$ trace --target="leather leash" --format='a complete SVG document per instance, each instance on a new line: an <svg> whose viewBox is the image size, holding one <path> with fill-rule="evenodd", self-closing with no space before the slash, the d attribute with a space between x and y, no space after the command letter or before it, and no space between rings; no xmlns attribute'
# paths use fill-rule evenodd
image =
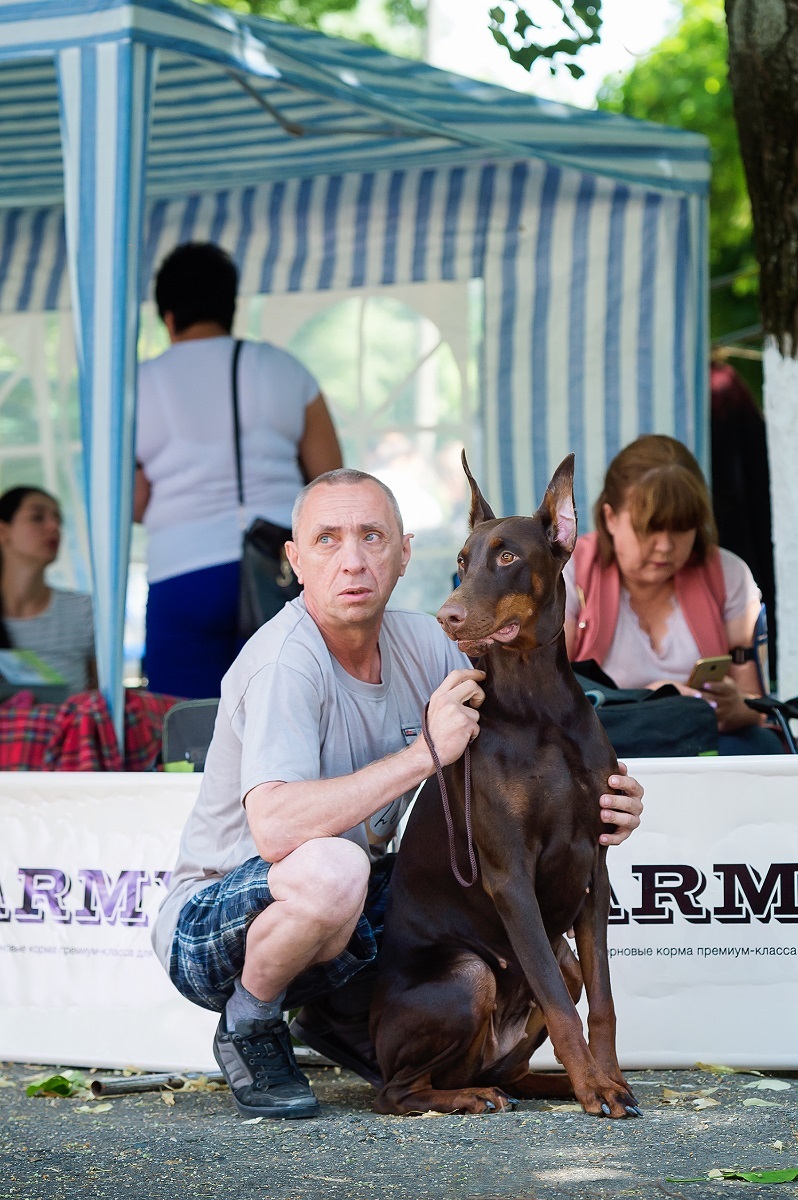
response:
<svg viewBox="0 0 798 1200"><path fill-rule="evenodd" d="M464 760L464 773L465 795L464 810L468 856L472 877L469 881L462 876L457 865L453 823L446 785L444 779L442 767L428 729L427 717L429 704L426 704L422 716L422 733L430 752L436 771L448 833L451 868L456 881L464 888L472 887L478 878L478 870L474 850L471 821L471 789L470 744L466 746L463 756ZM535 649L540 649L553 644L564 630L562 628L548 641Z"/></svg>
<svg viewBox="0 0 798 1200"><path fill-rule="evenodd" d="M471 790L470 743L464 750L465 800L464 804L467 846L472 877L469 881L462 876L457 865L453 823L442 767L428 729L427 716L429 706L427 703L422 716L422 732L431 755L435 768L440 788L443 807L448 833L451 866L455 879L464 889L473 886L479 874L474 851L471 822Z"/></svg>

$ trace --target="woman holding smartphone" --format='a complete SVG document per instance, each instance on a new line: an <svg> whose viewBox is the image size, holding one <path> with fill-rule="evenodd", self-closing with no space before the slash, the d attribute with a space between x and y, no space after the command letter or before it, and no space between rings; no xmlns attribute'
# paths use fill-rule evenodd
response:
<svg viewBox="0 0 798 1200"><path fill-rule="evenodd" d="M774 732L761 728L761 717L745 704L745 697L762 695L754 661L732 663L724 677L719 663L699 689L691 685L697 660L728 655L733 648L751 646L760 606L760 593L747 565L733 553L719 548L710 495L697 460L681 442L663 435L644 435L622 450L611 463L594 510L596 532L581 536L564 573L567 591L565 632L570 660L594 659L620 688L658 687L670 682L686 695L703 697L717 712L720 754L778 753L783 748Z"/></svg>

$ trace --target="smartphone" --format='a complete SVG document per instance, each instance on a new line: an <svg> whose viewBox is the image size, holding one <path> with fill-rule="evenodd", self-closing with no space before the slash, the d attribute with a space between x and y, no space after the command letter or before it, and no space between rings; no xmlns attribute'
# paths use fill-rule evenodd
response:
<svg viewBox="0 0 798 1200"><path fill-rule="evenodd" d="M726 675L732 663L731 655L722 655L720 656L701 658L696 661L687 683L688 687L699 688L705 683L721 681Z"/></svg>

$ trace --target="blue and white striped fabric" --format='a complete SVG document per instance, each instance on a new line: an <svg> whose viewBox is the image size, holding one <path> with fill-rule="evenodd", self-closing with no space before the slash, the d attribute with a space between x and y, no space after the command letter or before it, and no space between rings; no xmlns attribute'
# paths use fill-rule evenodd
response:
<svg viewBox="0 0 798 1200"><path fill-rule="evenodd" d="M191 238L217 240L235 254L245 295L319 291L441 280L483 279L485 302L482 415L487 490L503 512L530 512L563 454L577 451L577 504L584 515L611 454L642 430L672 432L706 458L706 202L709 168L705 139L607 114L569 109L293 27L172 0L0 0L0 313L68 308L71 290L79 348L101 683L119 712L124 578L128 541L137 280L143 296L154 266L173 245Z"/></svg>
<svg viewBox="0 0 798 1200"><path fill-rule="evenodd" d="M483 417L487 488L503 512L531 512L557 463L571 449L577 454L576 497L584 518L612 454L642 431L672 432L706 460L704 379L702 201L693 197L648 191L591 175L525 160L511 163L324 176L150 202L144 224L141 276L144 300L156 264L180 241L213 240L226 246L239 264L242 295L313 292L424 281L484 279L485 321ZM7 271L0 306L10 312L21 294L45 308L68 304L58 213L40 209L42 232L35 243L27 225L6 213Z"/></svg>
<svg viewBox="0 0 798 1200"><path fill-rule="evenodd" d="M153 104L147 192L167 196L267 180L361 170L364 160L374 169L479 159L487 155L536 158L677 192L705 193L709 174L707 143L700 136L604 113L582 111L462 77L360 45L280 23L201 6L183 0L0 0L0 99L4 117L0 138L0 204L57 203L63 193L53 52L64 46L132 40L161 50L161 64ZM241 84L242 79L272 107L272 113L259 106ZM285 131L285 122L302 128L301 137Z"/></svg>
<svg viewBox="0 0 798 1200"><path fill-rule="evenodd" d="M115 718L118 737L123 737L123 630L132 512L138 281L148 117L154 52L148 47L126 41L63 48L57 59L65 169L66 242L74 317L81 403L81 420L92 567L98 676Z"/></svg>

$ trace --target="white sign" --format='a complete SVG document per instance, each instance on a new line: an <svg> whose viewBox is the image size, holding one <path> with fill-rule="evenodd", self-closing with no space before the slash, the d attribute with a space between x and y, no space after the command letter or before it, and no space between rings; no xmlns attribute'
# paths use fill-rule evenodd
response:
<svg viewBox="0 0 798 1200"><path fill-rule="evenodd" d="M197 795L199 775L82 773L0 774L0 1060L111 1067L135 1066L152 1069L217 1069L210 1046L218 1017L188 1002L175 990L150 947L150 925L164 894L164 882L175 859L181 830Z"/></svg>
<svg viewBox="0 0 798 1200"><path fill-rule="evenodd" d="M692 1066L697 1060L760 1068L798 1068L798 1034L794 1017L798 978L798 757L642 760L629 765L647 789L643 827L609 858L614 898L609 937L620 1059L625 1068ZM147 774L5 774L0 784L0 1060L154 1069L215 1069L210 1045L218 1017L185 1001L172 986L150 947L150 925L161 899L183 825L199 788L199 776ZM555 1061L545 1047L532 1061L542 1067Z"/></svg>

